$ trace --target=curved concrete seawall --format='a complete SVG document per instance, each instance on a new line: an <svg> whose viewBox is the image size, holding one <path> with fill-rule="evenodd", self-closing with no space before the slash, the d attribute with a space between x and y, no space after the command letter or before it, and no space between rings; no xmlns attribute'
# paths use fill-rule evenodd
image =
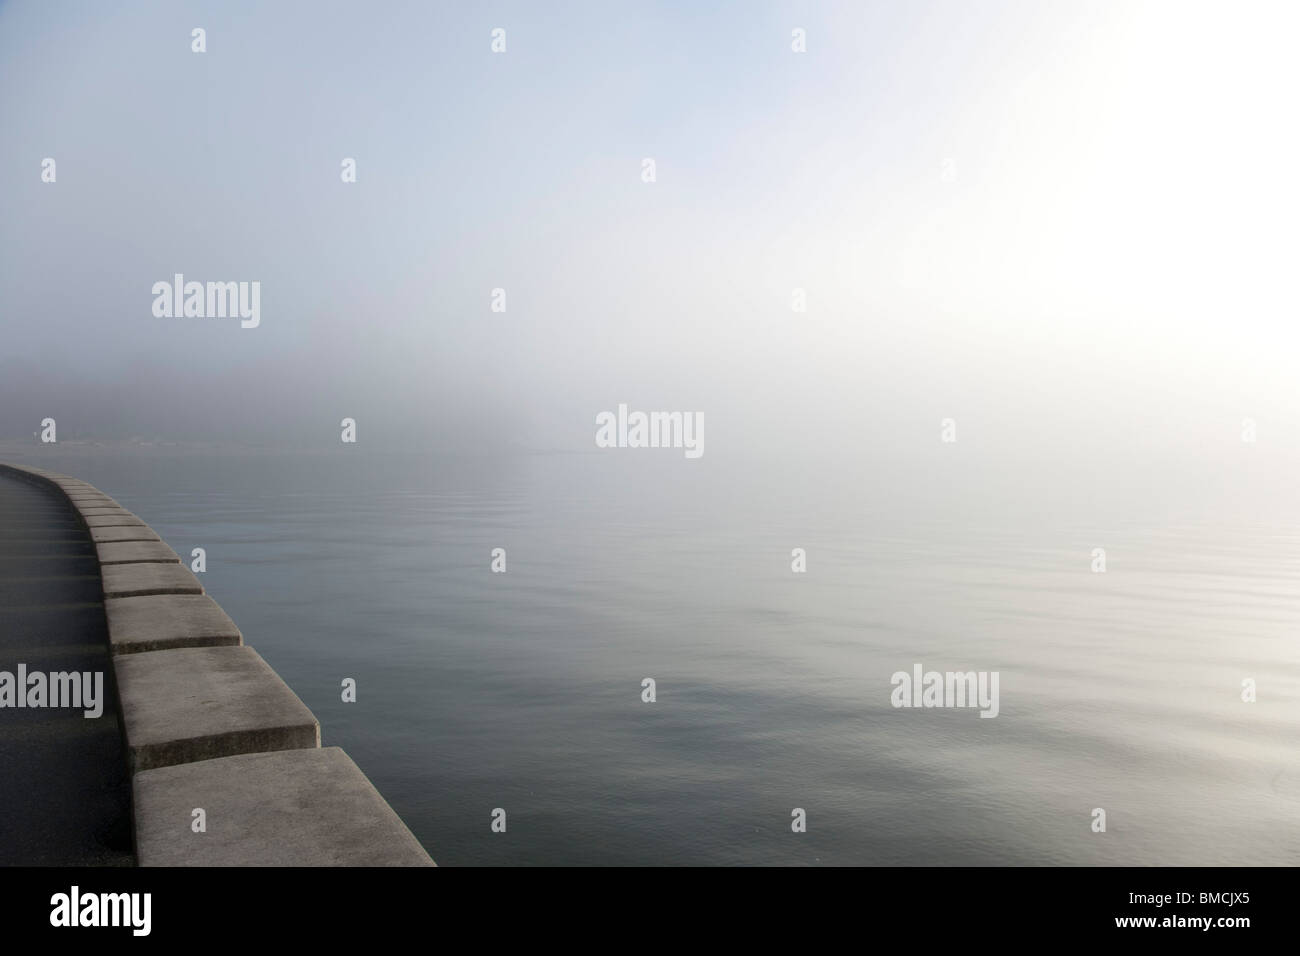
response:
<svg viewBox="0 0 1300 956"><path fill-rule="evenodd" d="M318 720L251 646L177 555L140 519L88 483L42 469L0 464L0 469L31 481L53 484L69 499L92 539L98 559L126 753L132 780L134 838L138 863L143 866L340 865L384 866L434 865L428 854L352 760L338 747L321 748ZM193 831L198 809L203 811L205 831Z"/></svg>

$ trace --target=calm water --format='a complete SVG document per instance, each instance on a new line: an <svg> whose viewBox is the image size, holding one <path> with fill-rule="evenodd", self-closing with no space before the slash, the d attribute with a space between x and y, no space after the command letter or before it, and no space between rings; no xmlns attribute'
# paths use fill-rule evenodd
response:
<svg viewBox="0 0 1300 956"><path fill-rule="evenodd" d="M1300 658L1300 529L1238 494L1232 519L1141 508L1142 519L1096 503L965 504L943 486L867 495L857 475L779 480L756 469L727 476L705 463L625 454L447 461L411 456L94 452L69 448L55 456L9 455L87 478L143 517L180 553L207 548L206 587L320 720L325 744L345 747L440 864L1294 864L1300 862ZM974 710L896 710L889 705L890 675L918 663L937 670L999 670L1001 716L980 720ZM791 548L808 549L808 574L790 573ZM1107 574L1090 573L1092 547L1107 548ZM791 808L807 809L808 833L790 833ZM490 551L507 549L508 573L489 572ZM1108 833L1089 832L1093 807L1106 808ZM508 833L489 832L494 807L507 809ZM358 702L340 702L342 678L358 680ZM1256 679L1259 702L1241 703L1241 680ZM642 678L657 680L658 702L641 703Z"/></svg>

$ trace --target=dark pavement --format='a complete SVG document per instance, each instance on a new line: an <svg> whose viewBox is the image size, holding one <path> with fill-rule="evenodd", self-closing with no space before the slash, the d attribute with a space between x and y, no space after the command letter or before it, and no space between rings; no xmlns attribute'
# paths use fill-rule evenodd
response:
<svg viewBox="0 0 1300 956"><path fill-rule="evenodd" d="M31 671L96 671L104 674L104 709L101 717L87 720L79 708L0 708L0 865L132 865L129 782L120 731L116 691L108 646L99 572L93 544L60 491L0 473L0 670L15 674L21 662Z"/></svg>

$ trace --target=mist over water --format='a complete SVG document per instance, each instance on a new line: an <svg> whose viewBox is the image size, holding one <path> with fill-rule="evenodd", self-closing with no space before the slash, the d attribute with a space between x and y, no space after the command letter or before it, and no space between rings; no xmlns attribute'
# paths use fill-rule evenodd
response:
<svg viewBox="0 0 1300 956"><path fill-rule="evenodd" d="M440 863L1053 864L1295 864L1300 854L1294 823L1300 799L1292 742L1300 728L1300 668L1293 650L1300 600L1300 523L1279 523L1270 504L1228 519L1182 506L1180 513L1057 511L1054 523L1010 500L973 502L955 471L935 488L881 499L844 480L745 468L746 480L704 458L685 469L677 451L488 457L64 449L24 457L87 479L145 518L179 553L207 549L206 588L321 721L324 744L344 746ZM988 721L969 709L900 710L890 706L890 675L921 662L927 669L1000 671L1000 716ZM507 837L488 831L491 808L508 810ZM808 833L789 833L791 808L808 810ZM1108 809L1108 834L1089 832L1093 807ZM1091 549L1106 547L1108 573L1090 573ZM791 574L791 548L807 549L808 573ZM1259 702L1240 702L1241 678L1257 680ZM358 680L357 704L340 702L342 678ZM507 549L507 573L488 570L494 547ZM640 701L642 678L657 680L657 703ZM1219 474L1226 501L1242 477Z"/></svg>
<svg viewBox="0 0 1300 956"><path fill-rule="evenodd" d="M1291 2L1005 2L622 4L275 3L58 5L13 0L0 5L0 454L91 481L149 523L181 555L207 549L206 587L441 863L1292 864L1300 861L1300 659L1294 649L1300 617L1300 323L1293 264L1300 259L1296 37L1300 10ZM924 669L1000 673L1000 714L891 707L891 674ZM703 416L703 451L596 447L596 416L620 407ZM154 315L152 287L179 274L198 282L259 282L259 321ZM508 810L508 834L489 831L492 808ZM807 833L790 832L794 807L808 811ZM507 550L507 573L491 573L492 549ZM1107 809L1107 833L1089 830L1096 807ZM792 549L806 549L807 573L792 572Z"/></svg>

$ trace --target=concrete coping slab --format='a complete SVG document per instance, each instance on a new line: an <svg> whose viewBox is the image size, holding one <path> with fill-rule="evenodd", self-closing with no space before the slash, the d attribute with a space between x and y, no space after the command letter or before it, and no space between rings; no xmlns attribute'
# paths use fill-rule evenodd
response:
<svg viewBox="0 0 1300 956"><path fill-rule="evenodd" d="M131 526L146 527L145 522L130 512L123 511L122 515L95 515L83 517L87 527L92 529L97 528Z"/></svg>
<svg viewBox="0 0 1300 956"><path fill-rule="evenodd" d="M203 594L204 589L190 569L177 564L133 563L101 566L104 599L121 598L163 594Z"/></svg>
<svg viewBox="0 0 1300 956"><path fill-rule="evenodd" d="M239 754L320 747L319 724L312 713L254 649L245 645L178 649L119 655L113 657L130 765L133 772Z"/></svg>
<svg viewBox="0 0 1300 956"><path fill-rule="evenodd" d="M433 866L433 860L356 764L338 747L242 755L144 771L133 777L137 858L140 866ZM193 808L203 807L207 832L192 833Z"/></svg>
<svg viewBox="0 0 1300 956"><path fill-rule="evenodd" d="M180 563L179 555L162 541L146 541L142 542L105 542L96 544L97 555L101 565L109 565L139 563L152 563L175 564Z"/></svg>
<svg viewBox="0 0 1300 956"><path fill-rule="evenodd" d="M253 648L244 645L242 634L174 553L144 521L86 482L42 469L0 464L0 469L60 488L96 545L128 760L133 777L137 861L144 866L206 865L211 866L432 866L432 859L360 770L339 748L320 749L320 726L313 714ZM200 805L208 812L208 833L193 834L191 810Z"/></svg>
<svg viewBox="0 0 1300 956"><path fill-rule="evenodd" d="M111 542L127 542L160 541L159 536L148 527L142 525L89 528L92 541L97 544Z"/></svg>
<svg viewBox="0 0 1300 956"><path fill-rule="evenodd" d="M34 467L7 463L0 463L0 470L25 480L35 478L45 483L53 483L58 479L63 479L65 476Z"/></svg>
<svg viewBox="0 0 1300 956"><path fill-rule="evenodd" d="M235 623L211 597L204 595L158 595L105 600L105 605L111 650L115 654L126 654L188 647L242 645L243 637Z"/></svg>

